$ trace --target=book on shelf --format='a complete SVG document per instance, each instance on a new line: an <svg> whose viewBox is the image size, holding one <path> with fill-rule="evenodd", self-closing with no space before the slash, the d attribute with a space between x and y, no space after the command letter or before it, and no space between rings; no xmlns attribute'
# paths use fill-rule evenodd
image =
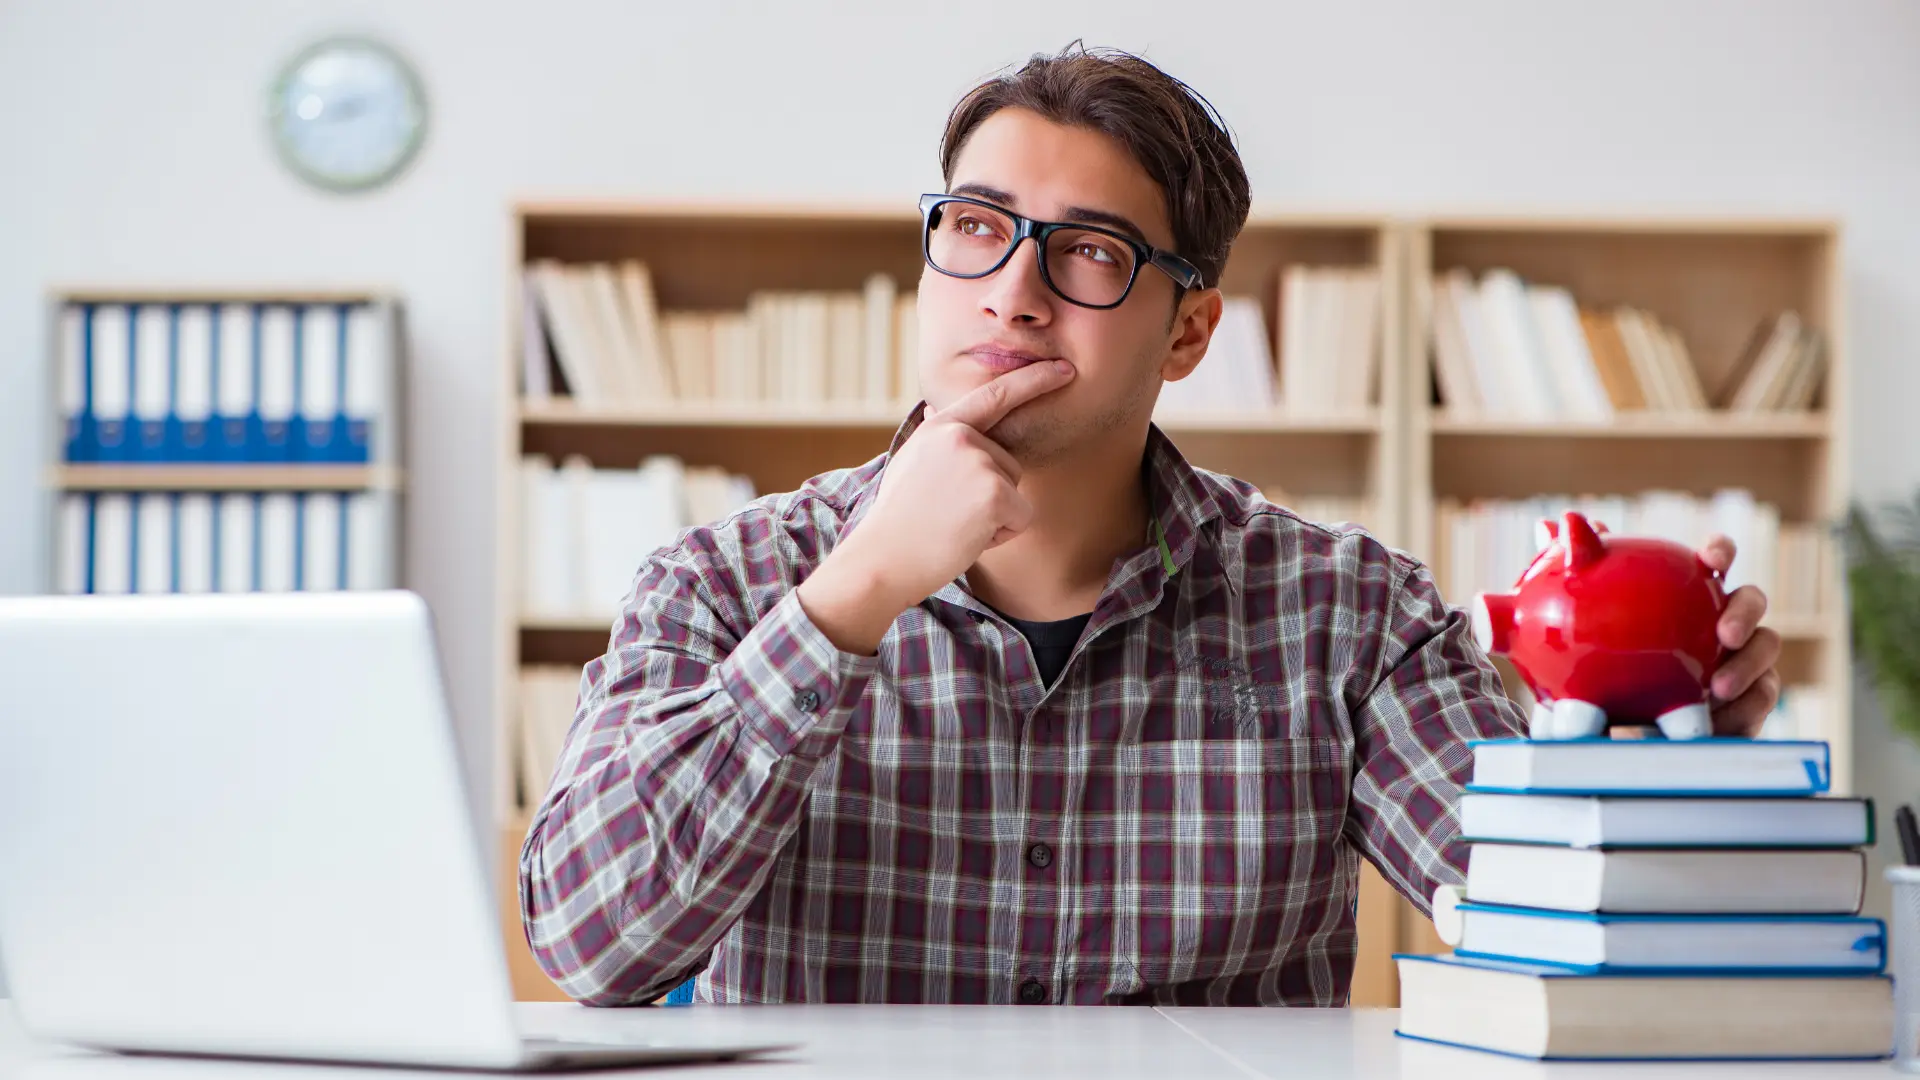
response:
<svg viewBox="0 0 1920 1080"><path fill-rule="evenodd" d="M1523 499L1438 499L1435 505L1435 553L1430 564L1444 595L1463 603L1482 591L1507 588L1516 576L1511 568L1528 566L1539 549L1538 522L1561 519L1568 510L1578 510L1614 534L1657 537L1694 547L1718 532L1733 540L1738 552L1724 582L1729 590L1753 584L1766 594L1773 618L1810 618L1823 613L1837 598L1828 597L1827 588L1838 552L1819 523L1782 521L1779 508L1741 488L1723 488L1704 498L1677 491L1653 489L1633 495L1545 494Z"/></svg>
<svg viewBox="0 0 1920 1080"><path fill-rule="evenodd" d="M859 291L761 289L751 293L742 309L697 311L660 308L646 263L635 260L570 264L540 259L525 267L523 282L521 392L527 401L542 402L562 395L588 408L662 408L678 402L742 405L771 402L811 405L897 405L911 399L917 390L915 301L888 274L870 274Z"/></svg>
<svg viewBox="0 0 1920 1080"><path fill-rule="evenodd" d="M1432 278L1432 309L1427 332L1436 389L1443 407L1456 416L1604 422L1622 413L1648 412L1702 416L1713 410L1747 413L1809 411L1818 401L1825 354L1823 337L1792 311L1779 311L1763 320L1728 377L1709 394L1684 335L1646 308L1630 305L1583 305L1566 287L1526 280L1510 268L1492 267L1475 277L1467 268L1453 268Z"/></svg>
<svg viewBox="0 0 1920 1080"><path fill-rule="evenodd" d="M395 588L399 579L396 496L386 491L142 492L64 492L59 498L55 540L54 592L75 594L258 592L361 590Z"/></svg>
<svg viewBox="0 0 1920 1080"><path fill-rule="evenodd" d="M522 508L521 611L526 618L561 620L612 619L620 610L643 559L654 550L674 542L684 529L721 520L756 497L749 478L712 467L689 467L672 455L650 455L634 469L596 468L583 457L570 455L556 467L549 457L528 454L521 462Z"/></svg>
<svg viewBox="0 0 1920 1080"><path fill-rule="evenodd" d="M1381 359L1380 333L1382 294L1380 271L1376 266L1312 266L1293 263L1281 271L1277 307L1279 314L1279 395L1287 411L1358 411L1376 403Z"/></svg>
<svg viewBox="0 0 1920 1080"><path fill-rule="evenodd" d="M721 404L900 405L918 397L916 300L886 274L870 274L860 290L753 290L740 310L699 311L661 309L644 262L563 263L543 258L529 264L523 272L521 394L532 403L565 396L588 408L649 408L682 401ZM1164 386L1156 415L1270 410L1278 404L1295 411L1362 410L1375 402L1379 380L1381 288L1377 267L1289 267L1276 300L1285 336L1277 367L1273 334L1257 296L1229 295L1203 362L1187 378Z"/></svg>
<svg viewBox="0 0 1920 1080"><path fill-rule="evenodd" d="M518 789L516 803L524 813L535 809L549 786L575 712L582 674L580 667L559 665L526 665L519 668L518 689L517 729L513 743L514 761L513 776Z"/></svg>
<svg viewBox="0 0 1920 1080"><path fill-rule="evenodd" d="M400 380L394 305L372 300L329 302L66 302L60 305L57 362L64 435L63 456L68 463L232 463L393 464L399 457Z"/></svg>

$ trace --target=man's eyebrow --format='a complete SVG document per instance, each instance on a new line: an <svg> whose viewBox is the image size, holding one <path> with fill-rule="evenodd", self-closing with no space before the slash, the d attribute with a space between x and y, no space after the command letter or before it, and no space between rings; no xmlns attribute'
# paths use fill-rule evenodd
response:
<svg viewBox="0 0 1920 1080"><path fill-rule="evenodd" d="M1008 209L1013 209L1017 201L1011 193L982 184L970 182L958 185L949 190L948 194L967 196L998 204Z"/></svg>
<svg viewBox="0 0 1920 1080"><path fill-rule="evenodd" d="M1144 237L1144 231L1124 216L1101 210L1079 207L1069 207L1065 212L1064 220L1084 224L1104 226L1127 234L1143 243L1147 243Z"/></svg>
<svg viewBox="0 0 1920 1080"><path fill-rule="evenodd" d="M1062 221L1101 226L1122 232L1146 244L1144 230L1125 216L1096 209L1076 206L1067 208ZM1000 205L1008 209L1015 209L1017 198L1009 192L978 183L968 182L951 188L948 194L968 196Z"/></svg>

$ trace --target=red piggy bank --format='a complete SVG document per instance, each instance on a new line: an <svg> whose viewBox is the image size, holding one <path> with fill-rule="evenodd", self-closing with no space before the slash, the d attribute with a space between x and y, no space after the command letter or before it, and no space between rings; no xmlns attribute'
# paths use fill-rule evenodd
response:
<svg viewBox="0 0 1920 1080"><path fill-rule="evenodd" d="M1610 725L1656 723L1668 738L1683 739L1710 736L1709 683L1724 654L1716 629L1726 603L1723 577L1684 546L1664 540L1600 535L1582 514L1568 512L1561 527L1543 521L1549 540L1510 593L1480 593L1473 604L1472 625L1476 641L1490 654L1507 655L1537 699L1529 734L1538 740L1600 736Z"/></svg>

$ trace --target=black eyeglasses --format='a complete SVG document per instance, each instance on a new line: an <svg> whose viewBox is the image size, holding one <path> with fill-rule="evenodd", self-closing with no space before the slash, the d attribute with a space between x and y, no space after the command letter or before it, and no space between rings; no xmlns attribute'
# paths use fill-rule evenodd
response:
<svg viewBox="0 0 1920 1080"><path fill-rule="evenodd" d="M1108 309L1118 306L1128 296L1142 265L1152 265L1169 276L1182 289L1194 288L1200 283L1200 272L1190 262L1171 252L1160 250L1119 232L1086 224L1036 221L987 202L963 196L926 193L919 201L924 220L923 253L929 267L956 278L985 278L1002 267L1022 241L1032 236L1038 250L1040 278L1060 297L1083 308Z"/></svg>

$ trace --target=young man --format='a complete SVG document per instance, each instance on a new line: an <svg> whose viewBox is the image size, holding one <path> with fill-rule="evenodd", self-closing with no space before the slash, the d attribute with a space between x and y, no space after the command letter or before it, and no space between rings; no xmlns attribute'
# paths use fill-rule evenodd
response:
<svg viewBox="0 0 1920 1080"><path fill-rule="evenodd" d="M1527 723L1423 566L1357 530L1329 531L1263 501L1251 486L1193 468L1149 421L1160 386L1200 364L1223 307L1218 276L1248 211L1248 183L1227 132L1184 85L1135 57L1070 51L974 89L951 115L940 149L948 193L924 199L926 268L918 290L924 400L880 458L758 503L647 558L606 654L587 666L578 718L521 854L521 904L534 955L565 991L591 1005L644 1003L698 973L702 1000L1344 1005L1354 960L1356 873L1364 857L1423 912L1436 885L1460 881L1465 854L1453 808L1469 766L1468 739L1519 735ZM1732 601L1721 635L1737 651L1715 682L1720 730L1750 733L1773 703L1778 637L1756 629L1765 601L1744 589ZM1732 545L1716 539L1707 557L1725 567Z"/></svg>

